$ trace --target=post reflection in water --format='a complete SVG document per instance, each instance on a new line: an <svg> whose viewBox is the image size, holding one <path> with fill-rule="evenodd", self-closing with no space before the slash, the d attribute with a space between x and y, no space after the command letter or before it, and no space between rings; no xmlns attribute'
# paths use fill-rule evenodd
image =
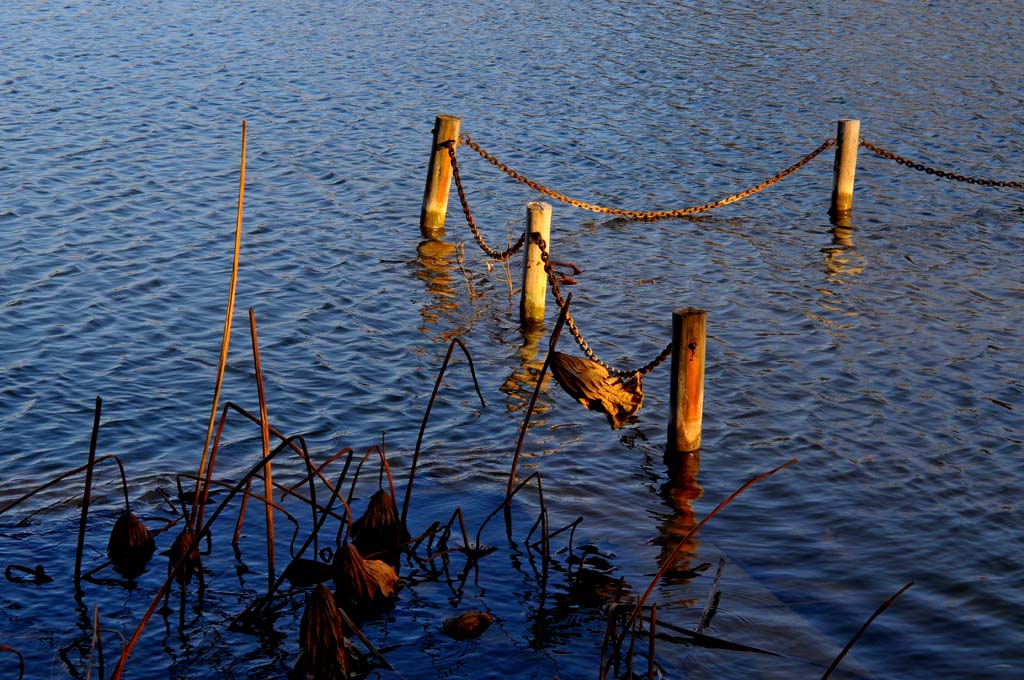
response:
<svg viewBox="0 0 1024 680"><path fill-rule="evenodd" d="M853 238L854 230L849 216L841 216L831 221L832 227L830 231L833 237L832 244L822 249L825 254L824 270L829 280L837 280L842 281L842 277L860 274L864 268L863 258L859 254L855 248Z"/></svg>
<svg viewBox="0 0 1024 680"><path fill-rule="evenodd" d="M841 338L846 331L853 327L854 319L859 313L857 306L848 306L846 298L856 279L865 269L865 261L855 248L853 238L854 230L848 215L835 218L831 222L832 244L820 249L825 256L822 270L825 276L823 285L817 289L822 297L816 302L821 311L817 313L808 313L810 317L821 323L833 337Z"/></svg>
<svg viewBox="0 0 1024 680"><path fill-rule="evenodd" d="M518 352L519 364L502 384L500 390L508 396L507 411L517 412L527 407L536 388L537 378L541 371L546 356L547 344L541 352L540 340L545 337L543 328L522 329L524 341ZM534 415L545 413L551 406L539 399L534 409ZM550 381L550 372L545 375L541 390L546 391ZM533 425L543 424L543 421L534 421Z"/></svg>
<svg viewBox="0 0 1024 680"><path fill-rule="evenodd" d="M703 489L697 480L700 464L700 451L665 455L668 477L659 492L674 513L665 517L660 527L660 535L653 541L662 547L658 557L659 567L663 565L682 539L698 522L691 504L702 497ZM666 572L665 579L667 583L685 583L695 575L691 565L692 558L697 555L700 542L694 535L679 552L672 567Z"/></svg>
<svg viewBox="0 0 1024 680"><path fill-rule="evenodd" d="M459 267L459 246L436 239L429 239L420 243L417 249L415 276L424 282L427 294L420 308L422 319L421 332L434 333L436 328L441 327L438 337L447 342L453 338L464 336L481 312L474 304L468 288L467 277Z"/></svg>

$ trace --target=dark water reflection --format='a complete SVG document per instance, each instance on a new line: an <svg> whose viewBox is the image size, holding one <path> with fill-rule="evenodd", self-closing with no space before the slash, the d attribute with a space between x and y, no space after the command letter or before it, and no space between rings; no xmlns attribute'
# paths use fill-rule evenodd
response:
<svg viewBox="0 0 1024 680"><path fill-rule="evenodd" d="M99 452L119 454L128 468L133 506L155 527L174 516L156 489L174 493L174 474L194 471L205 434L230 269L240 119L249 124L246 207L236 321L255 308L271 419L283 432L304 434L319 461L348 445L362 452L386 438L401 492L427 399L450 338L468 343L488 406L479 406L464 358L455 356L427 428L413 508L414 533L462 508L472 533L498 504L549 332L523 337L501 266L484 261L454 209L444 242L422 243L417 226L431 126L436 113L458 114L475 140L527 175L580 199L643 210L698 204L753 186L816 147L842 117L860 118L865 138L922 162L970 175L1019 180L1023 122L1022 17L1001 3L782 3L753 7L690 2L473 4L444 12L425 2L316 4L294 3L6 4L0 99L0 418L3 503L85 461L95 395L104 399ZM694 305L709 310L708 376L700 469L663 463L668 368L645 378L646 406L626 432L610 432L602 415L583 411L548 381L524 447L521 476L541 471L551 527L583 517L570 552L567 533L554 538L548 574L522 540L541 511L535 487L517 496L513 547L500 526L489 526L482 541L500 548L464 576L459 555L439 574L412 574L396 608L366 630L405 677L586 677L596 673L610 587L641 593L677 538L745 480L796 456L801 462L744 494L682 551L676 575L654 591L668 623L694 626L715 571L688 572L727 560L713 634L780 652L779 658L662 644L657 658L669 677L804 677L819 672L875 607L908 580L915 586L875 623L842 667L853 677L1019 677L1021 666L1024 529L1020 512L1024 213L1019 192L953 184L862 153L850 224L827 221L832 159L820 159L763 193L703 217L640 224L554 206L552 252L584 269L574 289L574 315L599 356L615 366L640 366L665 346L673 308ZM109 628L130 635L158 586L164 563L157 562L130 588L90 585L81 603L68 602L78 491L69 484L0 519L3 565L44 566L53 584L0 583L2 642L25 653L30 675L84 675L93 604ZM223 624L261 592L264 573L259 520L252 519L242 546L243 574L226 542L215 541L205 602L151 623L129 665L133 677L280 677L296 658L300 593L283 602L276 640L233 634ZM467 152L459 157L475 215L492 245L502 245L523 221L523 205L539 198ZM236 322L223 397L253 410L256 400L247 329ZM86 563L98 564L120 501L113 474L99 469ZM258 427L231 419L226 430L222 474L237 478L259 453ZM438 632L443 618L472 607L497 619L481 640L458 644ZM294 485L305 471L290 459L274 477ZM600 557L574 578L583 545Z"/></svg>

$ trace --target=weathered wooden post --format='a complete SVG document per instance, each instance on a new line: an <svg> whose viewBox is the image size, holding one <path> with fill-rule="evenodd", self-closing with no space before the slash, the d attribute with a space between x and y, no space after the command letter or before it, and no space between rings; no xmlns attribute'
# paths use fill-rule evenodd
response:
<svg viewBox="0 0 1024 680"><path fill-rule="evenodd" d="M707 312L696 308L686 308L673 311L673 344L671 358L671 378L670 409L666 453L694 452L700 449L701 441L705 365L706 327Z"/></svg>
<svg viewBox="0 0 1024 680"><path fill-rule="evenodd" d="M525 238L527 242L524 252L523 282L521 291L520 314L520 324L525 328L533 327L543 324L545 311L545 302L547 286L547 276L544 266L540 247L533 241L532 234L538 232L547 246L550 255L550 233L552 209L550 204L542 202L532 202L527 205L527 216Z"/></svg>
<svg viewBox="0 0 1024 680"><path fill-rule="evenodd" d="M420 226L422 235L426 238L438 238L444 235L444 227L452 176L452 167L446 143L451 142L457 145L461 122L460 118L448 115L438 115L433 130L433 142L422 204Z"/></svg>
<svg viewBox="0 0 1024 680"><path fill-rule="evenodd" d="M837 125L836 148L834 166L833 187L829 214L833 220L848 218L852 211L854 182L858 149L860 144L860 137L859 132L860 120L839 120Z"/></svg>

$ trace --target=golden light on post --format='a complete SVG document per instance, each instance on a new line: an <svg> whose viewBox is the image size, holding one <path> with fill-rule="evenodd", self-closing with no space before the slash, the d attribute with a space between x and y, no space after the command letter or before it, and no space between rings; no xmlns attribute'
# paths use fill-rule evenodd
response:
<svg viewBox="0 0 1024 680"><path fill-rule="evenodd" d="M860 120L839 120L837 126L836 146L831 204L829 213L834 221L848 219L852 210L854 182L858 149L860 145Z"/></svg>
<svg viewBox="0 0 1024 680"><path fill-rule="evenodd" d="M538 233L546 245L549 256L550 254L550 236L552 209L550 204L541 202L530 202L527 207L526 243L520 305L520 322L523 328L535 327L543 324L545 311L545 302L547 287L547 274L544 267L541 248L533 239L533 234Z"/></svg>
<svg viewBox="0 0 1024 680"><path fill-rule="evenodd" d="M452 177L452 167L447 148L447 143L458 144L461 121L458 117L447 115L438 115L433 130L433 139L421 211L420 226L422 235L426 238L438 238L444 236L444 228L448 201Z"/></svg>
<svg viewBox="0 0 1024 680"><path fill-rule="evenodd" d="M672 453L696 451L700 449L701 441L705 365L706 323L707 311L693 308L685 308L673 311L673 344L671 358L671 376L670 411L667 440L667 452Z"/></svg>

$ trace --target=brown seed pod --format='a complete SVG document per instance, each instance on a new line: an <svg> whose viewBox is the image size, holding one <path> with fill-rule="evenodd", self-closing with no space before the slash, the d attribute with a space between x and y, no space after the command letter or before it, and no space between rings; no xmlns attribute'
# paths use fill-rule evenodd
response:
<svg viewBox="0 0 1024 680"><path fill-rule="evenodd" d="M194 532L186 528L178 535L168 553L169 557L169 570L185 558L181 568L176 574L175 578L179 584L184 585L188 584L193 576L202 568Z"/></svg>
<svg viewBox="0 0 1024 680"><path fill-rule="evenodd" d="M610 375L607 369L596 362L571 356L555 351L552 355L551 369L557 381L566 392L586 408L605 413L612 428L619 429L642 407L644 397L641 377L639 373L632 377L625 379Z"/></svg>
<svg viewBox="0 0 1024 680"><path fill-rule="evenodd" d="M352 524L352 542L359 550L362 555L370 555L396 567L400 553L400 546L409 540L409 533L399 519L396 505L392 496L383 490L378 490L370 499L365 513Z"/></svg>
<svg viewBox="0 0 1024 680"><path fill-rule="evenodd" d="M443 632L451 638L459 641L476 638L484 633L494 620L492 615L485 612L471 611L444 620L442 627Z"/></svg>
<svg viewBox="0 0 1024 680"><path fill-rule="evenodd" d="M151 533L144 525L139 518L130 512L126 511L119 516L112 529L107 546L107 554L117 571L128 577L135 577L142 573L155 550L155 542Z"/></svg>
<svg viewBox="0 0 1024 680"><path fill-rule="evenodd" d="M358 549L351 542L338 547L331 565L334 571L333 579L336 587L338 600L354 616L367 617L392 603L399 581L397 574L391 566L380 560L364 559Z"/></svg>
<svg viewBox="0 0 1024 680"><path fill-rule="evenodd" d="M349 655L356 652L348 646L345 639L343 622L330 589L323 585L319 585L310 593L300 624L300 654L293 677L312 677L318 680L331 680L349 677L350 660Z"/></svg>

